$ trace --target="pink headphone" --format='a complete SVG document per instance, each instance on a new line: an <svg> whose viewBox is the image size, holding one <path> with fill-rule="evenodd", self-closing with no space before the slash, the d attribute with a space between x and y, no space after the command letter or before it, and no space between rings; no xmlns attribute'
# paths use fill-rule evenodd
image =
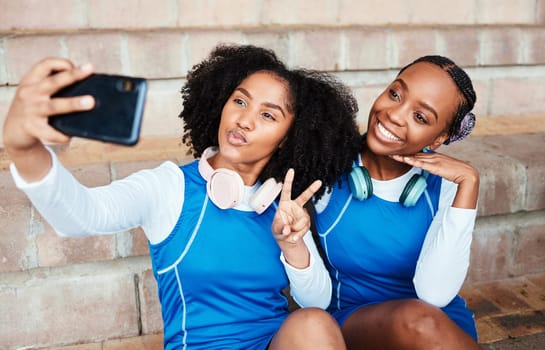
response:
<svg viewBox="0 0 545 350"><path fill-rule="evenodd" d="M244 191L244 184L242 179L238 173L232 170L224 168L213 169L208 162L207 159L217 153L217 148L209 147L203 153L199 161L198 168L200 173L207 181L207 193L212 202L221 209L225 209L232 208L239 204L243 197ZM282 188L282 183L277 183L274 178L268 178L259 188L251 198L249 204L252 209L259 214L263 213L270 205L278 195Z"/></svg>

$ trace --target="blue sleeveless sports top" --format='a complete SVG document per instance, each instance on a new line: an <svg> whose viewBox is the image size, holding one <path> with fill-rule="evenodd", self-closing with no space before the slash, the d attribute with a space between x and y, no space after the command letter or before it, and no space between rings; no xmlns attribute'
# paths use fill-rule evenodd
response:
<svg viewBox="0 0 545 350"><path fill-rule="evenodd" d="M182 212L171 234L161 243L149 246L153 269L158 285L164 328L164 349L264 349L287 316L287 300L281 291L289 284L283 265L279 259L280 250L271 232L271 225L275 211L272 205L262 214L231 209L223 210L215 206L206 195L206 181L201 177L196 161L181 167L185 177L185 196Z"/></svg>
<svg viewBox="0 0 545 350"><path fill-rule="evenodd" d="M413 282L416 265L427 231L437 211L441 187L441 178L431 173L427 179L427 188L414 207L405 207L398 202L390 202L374 196L362 201L353 198L347 182L347 176L343 176L341 188L335 187L326 209L316 216L316 226L320 237L320 241L328 259L327 266L333 281L333 291L332 300L328 309L341 325L352 312L365 305L394 299L417 298ZM442 309L468 333L476 338L473 315L466 307L465 302L458 295L449 305Z"/></svg>

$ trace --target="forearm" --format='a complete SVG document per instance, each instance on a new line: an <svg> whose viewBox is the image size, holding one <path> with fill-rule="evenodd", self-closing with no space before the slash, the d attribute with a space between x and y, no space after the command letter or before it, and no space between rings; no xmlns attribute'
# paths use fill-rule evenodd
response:
<svg viewBox="0 0 545 350"><path fill-rule="evenodd" d="M476 214L476 210L453 208L448 208L442 219L438 219L439 224L432 225L429 230L416 266L415 276L413 280L418 297L423 300L439 307L447 305L459 291L465 279L469 265L472 236Z"/></svg>
<svg viewBox="0 0 545 350"><path fill-rule="evenodd" d="M24 150L18 150L13 148L8 144L5 145L5 149L10 159L17 169L19 174L25 181L30 182L39 181L47 175L51 169L52 165L52 159L50 154L42 143L39 142Z"/></svg>
<svg viewBox="0 0 545 350"><path fill-rule="evenodd" d="M330 304L332 286L330 277L320 256L312 238L310 231L303 238L305 244L308 248L309 260L307 267L300 269L294 267L288 263L283 255L281 255L281 260L285 266L286 272L290 281L290 292L296 302L303 307L317 307L325 309Z"/></svg>
<svg viewBox="0 0 545 350"><path fill-rule="evenodd" d="M480 180L478 174L474 173L459 184L457 190L452 206L458 208L475 209L477 206L478 197Z"/></svg>

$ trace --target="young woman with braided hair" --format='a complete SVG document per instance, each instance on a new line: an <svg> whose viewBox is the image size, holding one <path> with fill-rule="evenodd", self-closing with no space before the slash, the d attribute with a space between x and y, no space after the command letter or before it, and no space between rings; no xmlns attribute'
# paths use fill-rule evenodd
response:
<svg viewBox="0 0 545 350"><path fill-rule="evenodd" d="M462 139L470 133L475 121L472 112L476 99L470 78L464 71L448 58L437 56L424 56L404 67L395 79L375 101L369 114L368 129L361 141L361 149L352 170L341 178L342 186L336 186L316 203L316 227L333 283L332 301L328 309L340 324L348 349L478 349L476 330L472 313L458 294L468 270L472 235L475 221L479 184L479 172L469 164L434 151L441 145Z"/></svg>

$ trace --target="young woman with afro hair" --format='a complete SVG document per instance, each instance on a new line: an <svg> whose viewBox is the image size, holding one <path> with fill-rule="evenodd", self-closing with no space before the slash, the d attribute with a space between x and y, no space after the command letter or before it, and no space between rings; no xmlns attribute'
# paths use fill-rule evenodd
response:
<svg viewBox="0 0 545 350"><path fill-rule="evenodd" d="M290 70L270 50L248 45L218 45L207 58L192 68L182 89L184 133L182 139L197 160L180 166L168 160L154 169L142 170L102 187L89 188L79 183L60 163L55 153L42 142L68 142L69 138L47 125L48 115L91 109L95 101L89 96L66 98L50 97L58 90L90 75L93 67L87 65L76 67L66 59L50 58L39 62L23 77L10 107L4 127L4 144L12 161L11 171L15 181L59 235L71 237L110 234L140 226L147 235L154 274L157 280L163 320L165 349L344 349L345 345L339 328L333 318L324 310L331 298L331 281L309 232L310 220L304 206L311 198L320 198L326 189L333 187L342 173L349 170L359 147L359 135L355 120L357 109L356 102L346 87L327 74L303 69ZM284 291L288 285L294 299L302 308L290 313Z"/></svg>

